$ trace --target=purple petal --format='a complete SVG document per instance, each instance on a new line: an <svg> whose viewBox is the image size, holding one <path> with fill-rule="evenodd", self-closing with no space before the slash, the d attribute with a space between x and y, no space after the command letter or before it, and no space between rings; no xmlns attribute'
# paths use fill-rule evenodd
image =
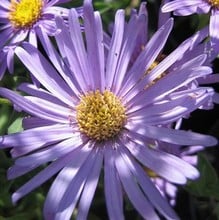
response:
<svg viewBox="0 0 219 220"><path fill-rule="evenodd" d="M14 48L9 48L7 54L7 65L8 69L11 74L14 72Z"/></svg>
<svg viewBox="0 0 219 220"><path fill-rule="evenodd" d="M69 14L70 32L69 34L69 29L67 28L65 23L61 18L57 17L56 22L59 29L60 27L61 32L55 36L58 47L64 60L66 60L73 75L73 76L77 81L81 88L83 92L87 91L89 87L90 79L89 69L88 67L86 54L85 47L82 37L80 24L79 24L77 15L76 10L72 9Z"/></svg>
<svg viewBox="0 0 219 220"><path fill-rule="evenodd" d="M84 9L84 24L87 49L87 53L90 69L91 79L92 77L94 85L93 89L100 89L102 92L105 88L105 73L104 66L105 62L104 60L105 54L104 56L103 37L103 33L101 19L99 12L94 12L93 14L93 9L91 5L92 4L85 4Z"/></svg>
<svg viewBox="0 0 219 220"><path fill-rule="evenodd" d="M56 122L63 123L69 123L68 117L67 115L63 117L63 116L58 115L54 112L51 112L45 111L44 106L40 106L24 97L20 95L15 92L4 88L0 88L0 95L12 101L16 106L17 107L30 114L41 118Z"/></svg>
<svg viewBox="0 0 219 220"><path fill-rule="evenodd" d="M72 161L76 162L76 160L82 160L83 162L82 156L87 156L85 155L89 154L90 149L83 149L79 148L66 155L58 160L55 161L49 165L39 173L35 176L29 181L16 191L12 196L13 203L15 203L20 199L33 190L37 187L41 185L55 174L61 169L67 165L67 164L72 163ZM57 191L54 193L57 194ZM65 187L60 187L63 188Z"/></svg>
<svg viewBox="0 0 219 220"><path fill-rule="evenodd" d="M54 125L36 128L31 129L20 132L15 133L3 136L1 136L0 142L2 147L18 147L18 151L27 153L33 150L49 144L63 140L69 138L73 136L72 128L66 125L54 124ZM19 147L22 146L22 148Z"/></svg>
<svg viewBox="0 0 219 220"><path fill-rule="evenodd" d="M40 151L34 153L27 156L22 157L18 158L15 162L15 165L21 166L25 166L40 165L44 163L49 162L68 154L69 153L73 150L77 148L83 144L83 142L80 138L76 136L60 142L60 143L52 145L46 148L44 148Z"/></svg>
<svg viewBox="0 0 219 220"><path fill-rule="evenodd" d="M6 10L9 10L10 6L11 3L9 1L3 0L1 1L0 2L0 7L1 7Z"/></svg>
<svg viewBox="0 0 219 220"><path fill-rule="evenodd" d="M110 146L106 146L104 153L104 186L106 202L109 218L110 219L117 219L124 220L123 207L123 195L120 180L119 182L118 176L116 172L115 165L115 160L113 152L115 150L111 149L112 146L108 145Z"/></svg>
<svg viewBox="0 0 219 220"><path fill-rule="evenodd" d="M68 107L65 105L60 105L50 101L33 96L25 96L25 99L30 101L30 102L34 103L34 105L46 113L62 118L64 120L61 122L65 123L69 123L69 119L68 118L72 113L72 111L68 105Z"/></svg>
<svg viewBox="0 0 219 220"><path fill-rule="evenodd" d="M71 93L72 93L69 87L65 84L63 80L58 74L54 68L51 65L42 55L36 48L29 44L23 44L23 48L19 47L16 48L15 53L34 76L35 78L39 80L41 84L45 86L48 90L60 99L70 106L72 106L71 97Z"/></svg>
<svg viewBox="0 0 219 220"><path fill-rule="evenodd" d="M40 127L49 126L54 124L53 122L46 120L34 117L27 117L23 118L22 122L22 126L24 129L24 130Z"/></svg>
<svg viewBox="0 0 219 220"><path fill-rule="evenodd" d="M82 220L87 219L88 212L97 186L99 177L101 171L103 159L103 154L100 149L97 153L96 155L96 159L92 168L92 169L89 174L85 183L78 207L78 211L77 220Z"/></svg>
<svg viewBox="0 0 219 220"><path fill-rule="evenodd" d="M165 44L171 30L172 30L173 24L173 20L169 18L168 22L157 31L146 45L145 49L142 52L139 56L130 70L128 71L127 76L124 80L124 85L123 85L119 94L120 95L124 97L129 96L129 90L130 92L132 88L136 86L138 81L145 73L145 72L151 65L157 57L163 48ZM133 82L137 82L133 84Z"/></svg>
<svg viewBox="0 0 219 220"><path fill-rule="evenodd" d="M124 19L124 12L123 10L119 10L116 12L114 28L110 47L108 56L106 62L106 88L111 88L118 63L119 55L121 51L122 44L124 33L125 20Z"/></svg>
<svg viewBox="0 0 219 220"><path fill-rule="evenodd" d="M58 53L55 49L53 44L52 44L50 39L47 34L40 29L37 29L37 34L40 39L41 43L42 43L44 48L46 51L48 56L62 77L69 86L73 92L73 98L77 99L78 98L77 95L81 89L80 85L78 83L71 72L70 71L66 66Z"/></svg>
<svg viewBox="0 0 219 220"><path fill-rule="evenodd" d="M66 219L70 219L70 218L77 203L81 194L82 194L86 182L89 175L89 174L93 172L93 167L95 163L97 151L94 148L90 153L86 160L82 165L75 176L74 176L72 180L68 186L60 201L60 203L56 214L55 217L56 220ZM66 169L70 168L70 170L74 170L75 169L75 165L74 162L72 166L70 163L70 166L64 168Z"/></svg>
<svg viewBox="0 0 219 220"><path fill-rule="evenodd" d="M149 199L150 201L159 211L163 215L168 219L170 219L175 220L179 218L177 216L166 200L164 199L151 181L149 177L147 177L145 172L139 164L134 160L132 158L131 154L127 151L125 147L121 147L120 149L122 156L126 162L129 167L129 168L133 174L136 178L143 190L146 195Z"/></svg>
<svg viewBox="0 0 219 220"><path fill-rule="evenodd" d="M119 155L114 154L116 158L115 160L115 164L118 174L123 186L125 191L133 205L142 216L143 218L153 220L159 220L159 218L151 205L148 201L145 195L144 195L136 182L135 178L131 172L128 166L126 161Z"/></svg>
<svg viewBox="0 0 219 220"><path fill-rule="evenodd" d="M14 179L27 173L33 170L39 166L30 166L26 167L14 165L8 169L7 174L7 179L10 180Z"/></svg>
<svg viewBox="0 0 219 220"><path fill-rule="evenodd" d="M63 197L72 180L80 169L84 162L85 163L87 162L85 161L91 152L92 151L91 147L87 146L84 146L86 147L76 149L71 153L62 158L63 167L65 167L60 172L54 181L48 193L45 201L44 210L44 215L45 219L55 219L55 216L58 210L58 208Z"/></svg>
<svg viewBox="0 0 219 220"><path fill-rule="evenodd" d="M42 88L40 88L33 84L25 83L23 83L18 86L18 89L30 95L41 98L42 99L46 100L52 103L62 106L66 106L67 105L55 96L46 90L45 90ZM73 96L72 98L72 102L76 104L78 103L78 101L74 100Z"/></svg>
<svg viewBox="0 0 219 220"><path fill-rule="evenodd" d="M186 182L185 169L182 173L178 168L179 164L182 167L185 163L187 168L191 168L191 172L189 173L192 177L198 177L198 171L193 167L175 156L158 151L154 151L147 146L145 146L130 142L130 143L126 144L126 146L130 151L133 156L145 166L155 172L156 174L173 183L181 184L185 184Z"/></svg>
<svg viewBox="0 0 219 220"><path fill-rule="evenodd" d="M140 88L136 89L136 93L140 93L129 97L126 99L127 103L127 105L130 109L133 106L138 106L142 108L142 107L150 104L161 99L180 88L188 84L196 78L210 74L212 71L212 69L208 67L202 66L200 67L193 68L187 69L187 68L179 70L174 71L168 74L159 80L154 84L145 90L141 91L143 90L146 84L143 78ZM130 99L131 98L132 99L128 102L128 98ZM159 64L157 67L159 68Z"/></svg>
<svg viewBox="0 0 219 220"><path fill-rule="evenodd" d="M127 125L126 127L131 131L135 131L136 134L139 134L152 139L158 140L169 143L180 145L198 145L209 146L213 146L217 144L217 139L212 136L199 134L194 132L181 130L177 130L169 128L152 126L142 125L143 126L130 125L132 126Z"/></svg>
<svg viewBox="0 0 219 220"><path fill-rule="evenodd" d="M116 95L120 90L122 85L125 77L127 73L128 66L132 57L133 51L135 48L135 44L132 42L136 42L136 40L139 34L142 29L142 24L141 26L142 19L144 22L145 17L143 16L132 16L125 29L125 35L123 41L122 47L120 52L116 70L114 77L112 88ZM133 29L135 29L134 33Z"/></svg>
<svg viewBox="0 0 219 220"><path fill-rule="evenodd" d="M218 31L219 23L219 10L217 9L213 10L212 9L212 13L210 18L209 29L209 34L212 40L213 44L215 44L215 47L218 53L219 45L218 47L219 41L219 29ZM214 45L213 46L214 48Z"/></svg>
<svg viewBox="0 0 219 220"><path fill-rule="evenodd" d="M212 96L213 96L214 92L211 88L207 88L201 87L203 88L194 89L182 92L180 92L170 96L171 100L163 100L163 103L156 103L153 105L146 106L142 108L137 107L138 110L131 108L130 111L136 110L129 115L130 120L137 123L138 122L149 125L166 124L174 122L180 118L183 118L184 116L189 114L195 110L202 107L204 104L208 103ZM147 112L147 114L144 113Z"/></svg>
<svg viewBox="0 0 219 220"><path fill-rule="evenodd" d="M16 44L21 42L25 40L27 37L29 33L29 30L20 30L15 33L17 34L14 34L10 41L10 44Z"/></svg>
<svg viewBox="0 0 219 220"><path fill-rule="evenodd" d="M202 4L202 0L182 0L184 1L178 0L173 0L175 1L171 1L165 4L162 8L162 12L165 12L163 13L173 11L177 9L180 9L184 7L193 6L198 6L201 2Z"/></svg>

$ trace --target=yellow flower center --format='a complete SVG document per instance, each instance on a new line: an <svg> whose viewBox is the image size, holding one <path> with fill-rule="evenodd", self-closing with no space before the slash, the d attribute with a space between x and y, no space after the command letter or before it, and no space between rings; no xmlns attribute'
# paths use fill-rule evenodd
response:
<svg viewBox="0 0 219 220"><path fill-rule="evenodd" d="M159 65L159 64L165 57L166 56L162 54L158 56L157 60L154 61L145 73L143 77L143 78L147 75L158 65ZM146 89L151 86L153 85L159 80L167 74L166 72L162 73L161 75L155 79L149 84L145 86L145 90Z"/></svg>
<svg viewBox="0 0 219 220"><path fill-rule="evenodd" d="M145 172L146 172L149 177L154 178L158 177L158 176L155 172L150 169L146 167L144 167Z"/></svg>
<svg viewBox="0 0 219 220"><path fill-rule="evenodd" d="M219 7L219 0L208 0L208 1L211 5L215 7Z"/></svg>
<svg viewBox="0 0 219 220"><path fill-rule="evenodd" d="M125 109L121 102L119 98L115 96L111 91L105 90L102 94L98 89L94 92L90 92L85 95L81 97L80 103L76 107L77 114L76 116L79 128L81 132L85 134L90 138L96 141L101 141L106 140L115 136L120 132L123 127L125 123L126 119Z"/></svg>
<svg viewBox="0 0 219 220"><path fill-rule="evenodd" d="M10 10L9 15L9 19L12 24L15 28L29 28L37 21L38 21L41 16L43 4L43 1L41 0L21 0L19 1L15 0L11 0Z"/></svg>

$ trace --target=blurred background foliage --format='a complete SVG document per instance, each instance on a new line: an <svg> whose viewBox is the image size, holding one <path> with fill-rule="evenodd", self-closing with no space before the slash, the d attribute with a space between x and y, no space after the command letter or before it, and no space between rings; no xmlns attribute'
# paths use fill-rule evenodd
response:
<svg viewBox="0 0 219 220"><path fill-rule="evenodd" d="M218 145L207 149L199 154L198 168L202 176L196 181L190 182L185 186L179 188L175 209L182 220L219 220L219 154ZM12 193L39 171L42 167L15 180L7 180L7 170L14 163L10 156L10 150L5 151L0 151L0 220L39 220L43 219L42 214L44 200L53 179L47 182L33 192L29 194L22 199L16 205L12 205L11 198ZM208 16L204 15L192 15L185 17L175 17L175 23L174 28L169 38L166 50L170 51L174 48L181 42L201 28L208 24ZM209 134L219 137L219 107L215 106L214 110L206 111L197 110L193 113L190 118L184 121L183 128L188 129L188 128L198 132ZM117 9L121 8L125 9L128 16L132 7L138 8L140 0L125 0L121 1L115 0L93 0L95 9L99 10L102 16L104 26L107 30L108 25L114 21L114 16ZM14 111L9 101L0 99L0 135L8 133L13 133L22 130L22 121L23 113ZM89 220L104 220L108 219L104 199L103 183L101 181L96 192L94 201L90 210ZM8 72L0 82L0 86L6 87L14 90L21 82L26 82L30 81L28 73L17 60L15 63L15 72L11 76ZM148 0L147 4L149 16L149 33L152 34L157 28L158 17L160 4L160 0ZM141 218L127 200L125 203L125 215L127 220L140 220ZM63 6L70 8L73 7L81 6L83 2L82 0L73 0ZM219 72L219 63L217 58L214 63L214 68L215 72ZM219 86L215 85L215 89L219 92ZM74 214L72 219L75 219Z"/></svg>

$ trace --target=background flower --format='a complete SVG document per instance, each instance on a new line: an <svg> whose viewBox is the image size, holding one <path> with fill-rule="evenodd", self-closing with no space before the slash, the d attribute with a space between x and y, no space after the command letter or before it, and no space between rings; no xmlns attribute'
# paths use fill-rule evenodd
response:
<svg viewBox="0 0 219 220"><path fill-rule="evenodd" d="M218 48L219 40L218 36L219 18L219 1L211 0L200 0L186 1L174 0L172 1L168 1L162 8L162 12L167 12L174 11L174 15L178 15L183 16L190 15L194 13L200 14L205 13L205 14L210 12L209 31L209 35L211 38L212 45L217 52L218 54L219 50L219 46Z"/></svg>
<svg viewBox="0 0 219 220"><path fill-rule="evenodd" d="M69 0L10 0L2 0L0 4L0 35L1 39L0 46L2 56L2 60L7 60L7 66L10 73L14 72L13 66L14 48L21 42L26 40L33 45L37 47L37 30L40 29L49 35L54 35L57 30L55 20L55 16L61 16L66 19L68 15L68 9L64 7L56 6ZM0 79L2 78L4 73L6 69L5 62L1 63Z"/></svg>

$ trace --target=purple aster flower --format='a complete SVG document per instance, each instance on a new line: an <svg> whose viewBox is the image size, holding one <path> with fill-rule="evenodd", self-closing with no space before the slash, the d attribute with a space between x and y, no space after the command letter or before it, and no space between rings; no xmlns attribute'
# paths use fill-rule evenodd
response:
<svg viewBox="0 0 219 220"><path fill-rule="evenodd" d="M198 153L204 149L204 147L199 145L200 146L190 146L186 148L179 147L178 152L175 152L175 155L177 155L181 158L188 163L189 163L194 166L196 166L198 162ZM170 199L170 203L173 205L177 204L176 203L176 194L175 195L174 197L174 193L176 193L177 193L178 189L178 186L166 181L165 179L165 191L169 197Z"/></svg>
<svg viewBox="0 0 219 220"><path fill-rule="evenodd" d="M23 84L18 88L28 95L23 96L13 91L0 87L0 95L12 101L17 108L29 114L23 121L24 131L0 137L0 145L2 149L12 147L11 154L16 159L14 165L8 170L8 178L12 179L27 173L43 164L48 163L46 167L15 192L12 197L14 203L56 174L57 174L46 198L44 209L44 216L46 220L57 219L64 220L70 219L73 211L77 206L77 219L86 219L98 182L101 170L103 166L105 196L109 219L124 219L123 208L123 197L125 193L135 208L144 219L159 219L159 213L167 219L178 219L174 211L156 188L150 178L143 169L147 167L157 174L172 183L185 184L188 179L196 179L199 175L198 169L176 156L159 149L151 147L158 142L162 143L189 146L193 145L214 146L218 141L213 137L192 132L173 129L167 126L188 114L199 107L215 94L211 87L187 87L194 79L211 74L211 68L203 65L206 59L206 54L197 56L166 75L162 74L180 58L188 49L190 44L186 43L177 48L144 77L145 73L156 59L166 42L173 25L173 20L169 19L153 36L131 65L132 57L141 27L141 21L147 18L143 15L132 16L126 24L124 10L118 10L116 14L112 37L108 49L104 48L104 33L99 12L94 12L89 0L84 2L83 15L84 32L81 34L81 22L75 9L71 10L69 14L69 25L60 17L55 18L60 31L55 35L56 47L54 47L46 34L42 30L40 35L49 61L31 44L25 43L15 49L15 53L33 75L41 83L42 89L30 84Z"/></svg>
<svg viewBox="0 0 219 220"><path fill-rule="evenodd" d="M209 30L209 34L211 38L212 44L212 45L217 51L218 53L219 49L219 31L218 33L219 25L219 1L217 0L188 0L184 1L178 0L171 0L166 3L162 8L162 12L167 12L174 11L174 14L183 16L190 15L194 13L201 14L205 14L210 12Z"/></svg>
<svg viewBox="0 0 219 220"><path fill-rule="evenodd" d="M196 166L198 161L198 154L196 154L204 149L204 147L202 146L190 146L186 147L174 145L170 145L160 144L158 145L162 151L164 151L174 155L182 159L188 163L194 166ZM180 185L174 184L159 176L155 173L150 170L145 169L151 177L151 179L160 192L169 202L172 206L176 206L176 199L179 186Z"/></svg>
<svg viewBox="0 0 219 220"><path fill-rule="evenodd" d="M212 48L209 41L206 40L208 36L208 31L206 27L196 33L181 44L184 44L190 42L190 46L188 50L168 69L167 68L166 73L171 72L180 67L185 63L202 54L206 54L207 57L203 65L212 66L212 61L216 58L217 54ZM153 147L172 154L181 158L186 161L192 165L197 165L197 153L205 148L202 146L189 146L185 147L178 145L174 145L158 142ZM171 205L175 205L178 186L159 176L148 168L145 168L148 174L151 178L154 183L164 197L168 200ZM141 22L143 32L140 32L136 41L136 46L133 55L133 63L138 56L141 51L145 46L149 38L147 31L147 18ZM219 74L210 74L210 75L198 78L191 82L189 86L194 88L201 85L207 84L218 83L219 81ZM205 101L208 101L199 107L202 109L212 109L215 103L219 103L218 93L215 93L211 99ZM146 3L141 3L139 11L133 9L131 16L141 16L144 14L146 18L148 15L146 7ZM170 17L167 13L159 13L158 27L165 23ZM161 53L149 69L153 69L163 58L167 56L161 50ZM173 125L168 125L175 129L179 129L182 119L177 122L177 126ZM145 73L148 74L148 72Z"/></svg>
<svg viewBox="0 0 219 220"><path fill-rule="evenodd" d="M173 144L169 144L162 142L157 143L152 147L174 155L180 158L190 164L194 166L196 166L198 161L198 157L197 153L203 150L205 146L182 146ZM179 185L170 182L164 178L159 176L148 168L145 168L146 171L151 178L155 185L162 195L164 197L165 197L172 206L175 206L176 202L177 193L178 191ZM174 128L175 129L180 129L182 121L182 118L175 123L175 125L169 125L169 126Z"/></svg>
<svg viewBox="0 0 219 220"><path fill-rule="evenodd" d="M0 3L0 39L1 37L0 46L1 52L0 75L0 79L1 79L7 67L8 67L10 73L14 72L13 71L13 55L15 46L26 39L35 46L37 46L37 29L41 29L41 30L49 35L54 35L56 29L55 16L61 16L66 19L68 15L68 9L61 7L56 5L67 1L69 0L10 0L2 0ZM5 59L7 61L5 64Z"/></svg>
<svg viewBox="0 0 219 220"><path fill-rule="evenodd" d="M184 41L179 47L179 48L185 44L190 44L189 49L180 57L176 61L176 62L167 69L165 75L167 72L171 72L182 66L185 63L200 55L205 54L207 57L204 63L204 65L211 67L213 62L219 53L213 50L210 41L206 39L208 39L208 28L203 28L195 33L195 34ZM130 67L149 40L149 35L147 31L148 19L142 19L141 23L140 23L142 30L138 35L138 37L132 57L132 61L130 64ZM219 74L215 73L203 77L197 78L190 84L193 88L201 85L203 86L208 84L212 84L219 83ZM133 9L131 15L132 16L143 16L148 17L148 15L145 2L141 3L139 11ZM212 98L207 101L201 108L209 109L214 107L214 102L218 104L219 94L215 92ZM158 27L165 23L169 18L168 12L164 14L160 12L159 14ZM157 64L163 60L163 58L167 56L163 51L160 51L160 54L155 61L154 61L149 69L153 69ZM147 73L150 71L146 71L146 75Z"/></svg>
<svg viewBox="0 0 219 220"><path fill-rule="evenodd" d="M208 36L208 32L207 27L195 33L193 36L192 36L182 43L183 44L190 41L190 47L170 68L166 70L167 73L173 71L185 63L202 54L206 54L207 58L203 64L211 67L214 59L216 58L217 54L212 48L210 42L206 40ZM197 153L205 148L202 146L188 146L186 147L177 145L158 142L152 147L174 155L181 158L192 165L197 165ZM169 203L173 206L176 204L176 199L177 193L179 186L170 182L162 177L159 176L148 168L145 168L146 172L151 178L155 185L163 196L167 199ZM219 74L210 74L210 75L198 78L191 82L189 86L194 88L198 86L203 86L206 84L213 84L219 82ZM136 42L136 47L135 51L133 55L133 62L139 54L142 49L149 40L147 29L139 33L138 39ZM219 103L219 94L215 93L211 99L208 100L199 108L204 109L211 109L214 107L214 103ZM139 11L135 10L132 11L132 16L140 16L143 14L147 17L146 3L142 3ZM168 13L159 13L158 27L166 22L169 16ZM161 54L155 62L151 65L150 69L152 69L166 56L161 50ZM175 129L179 129L182 121L181 118L177 123L177 127L173 124L169 125ZM147 19L144 24L142 22L142 29L147 26Z"/></svg>

